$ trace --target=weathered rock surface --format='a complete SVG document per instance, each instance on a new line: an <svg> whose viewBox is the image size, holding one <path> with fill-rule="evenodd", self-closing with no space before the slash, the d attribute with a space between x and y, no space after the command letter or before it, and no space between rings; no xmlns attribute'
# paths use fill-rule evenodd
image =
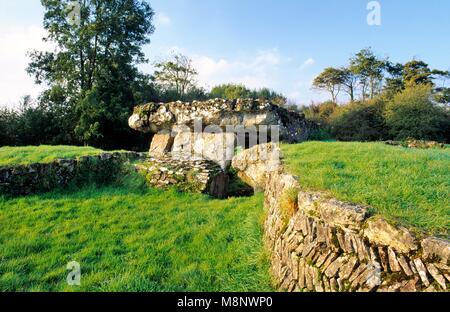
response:
<svg viewBox="0 0 450 312"><path fill-rule="evenodd" d="M390 224L382 218L377 217L371 219L367 221L367 227L364 231L364 235L370 240L379 244L393 247L396 250L400 252L407 253L412 250L417 250L417 244L414 238L410 232L406 228L400 227L395 227Z"/></svg>
<svg viewBox="0 0 450 312"><path fill-rule="evenodd" d="M201 120L203 126L216 125L220 127L227 132L232 132L227 127L239 126L248 127L257 127L263 125L267 126L276 125L280 126L280 139L290 142L300 142L306 140L314 127L314 125L306 120L302 114L290 112L285 109L273 104L251 99L241 99L234 101L217 99L201 102L195 101L191 103L178 102L166 103L150 103L136 107L133 114L129 119L129 126L137 131L157 133L162 130L171 131L174 125L184 125L194 129L195 122Z"/></svg>
<svg viewBox="0 0 450 312"><path fill-rule="evenodd" d="M236 139L236 136L232 133L222 132L224 133L209 133L205 132L201 133L196 133L181 131L176 133L172 150L172 156L175 157L188 158L188 157L212 160L218 164L224 169L229 167L233 158Z"/></svg>
<svg viewBox="0 0 450 312"><path fill-rule="evenodd" d="M249 149L239 152L232 160L232 167L238 171L238 176L245 182L251 186L257 191L261 191L265 189L267 174L270 172L278 171L281 165L280 154L281 153L278 145L274 143L267 143L269 144L258 145Z"/></svg>
<svg viewBox="0 0 450 312"><path fill-rule="evenodd" d="M365 207L346 203L329 198L323 194L319 193L303 192L299 192L298 203L299 209L309 214L319 216L326 222L331 225L351 228L354 229L360 229L362 222L368 217L368 209Z"/></svg>
<svg viewBox="0 0 450 312"><path fill-rule="evenodd" d="M165 155L171 151L174 143L174 139L172 135L169 133L165 134L155 134L152 140L149 153L151 157L156 157Z"/></svg>
<svg viewBox="0 0 450 312"><path fill-rule="evenodd" d="M450 261L450 242L437 238L433 237L429 237L422 240L421 245L423 249L424 257L430 259L436 257L444 264L448 265Z"/></svg>

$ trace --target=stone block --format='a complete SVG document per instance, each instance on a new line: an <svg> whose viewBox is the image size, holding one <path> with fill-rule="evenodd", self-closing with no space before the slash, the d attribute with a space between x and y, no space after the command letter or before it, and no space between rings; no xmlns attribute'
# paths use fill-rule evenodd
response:
<svg viewBox="0 0 450 312"><path fill-rule="evenodd" d="M305 192L301 191L298 198L299 204L299 209L310 215L319 217L330 226L346 227L350 229L360 229L363 222L368 217L368 212L367 208L357 205L353 205L332 199L328 199L325 195L315 192Z"/></svg>
<svg viewBox="0 0 450 312"><path fill-rule="evenodd" d="M238 175L243 181L252 186L255 190L260 191L265 190L267 175L268 173L278 171L281 165L280 156L280 151L278 145L273 143L258 145L249 149L239 152L232 160L232 167L238 171Z"/></svg>
<svg viewBox="0 0 450 312"><path fill-rule="evenodd" d="M364 236L368 238L372 243L393 247L397 251L403 253L407 253L413 250L417 250L418 246L414 238L410 232L406 228L400 227L394 227L381 217L375 217L366 221L367 226L364 230Z"/></svg>
<svg viewBox="0 0 450 312"><path fill-rule="evenodd" d="M161 156L166 155L171 152L173 144L174 144L174 137L172 137L170 133L166 133L168 134L155 134L152 140L150 148L149 153L151 157L157 157Z"/></svg>
<svg viewBox="0 0 450 312"><path fill-rule="evenodd" d="M424 258L429 259L433 259L431 258L436 257L443 263L448 265L450 260L450 242L438 238L432 237L422 239L421 244Z"/></svg>

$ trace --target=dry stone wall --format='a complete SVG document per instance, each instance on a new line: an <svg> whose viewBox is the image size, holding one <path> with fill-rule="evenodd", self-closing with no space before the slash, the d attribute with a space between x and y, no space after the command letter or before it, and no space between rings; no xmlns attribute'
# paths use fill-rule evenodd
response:
<svg viewBox="0 0 450 312"><path fill-rule="evenodd" d="M130 152L125 152L121 153L103 153L96 156L85 156L74 159L59 159L49 163L38 163L27 165L0 167L0 194L17 196L49 191L58 187L63 187L73 182L82 184L88 181L102 182L109 182L115 178L121 171L125 162L147 157L143 154Z"/></svg>
<svg viewBox="0 0 450 312"><path fill-rule="evenodd" d="M183 191L195 193L202 193L219 198L225 198L227 194L229 179L227 173L223 171L221 167L214 162L203 159L194 160L190 159L174 158L170 155L154 158L152 157L144 162L136 165L137 170L143 174L150 185L157 188L165 188L173 186Z"/></svg>
<svg viewBox="0 0 450 312"><path fill-rule="evenodd" d="M323 193L306 191L302 189L297 177L285 172L281 165L276 171L272 166L264 166L264 161L258 161L253 158L261 147L256 147L236 156L233 160L233 167L240 171L240 176L254 177L250 180L264 180L265 199L264 203L267 214L264 226L265 241L271 254L271 270L281 291L343 292L355 291L410 292L437 291L447 291L450 286L450 242L436 237L430 237L404 227L392 224L379 216L372 216L369 207L342 202L329 197ZM260 188L261 181L253 185Z"/></svg>
<svg viewBox="0 0 450 312"><path fill-rule="evenodd" d="M450 245L448 241L433 237L422 237L403 227L393 225L379 216L371 217L367 208L357 205L346 203L330 198L323 194L301 190L297 180L294 176L281 172L271 172L267 177L265 195L265 204L268 214L265 224L265 235L267 244L271 252L272 271L278 282L281 290L290 291L323 291L327 292L348 291L403 291L407 292L436 291L447 291L450 284ZM285 196L292 196L292 190L297 190L298 195L292 203L286 202ZM291 205L295 207L293 215L286 215L286 205Z"/></svg>

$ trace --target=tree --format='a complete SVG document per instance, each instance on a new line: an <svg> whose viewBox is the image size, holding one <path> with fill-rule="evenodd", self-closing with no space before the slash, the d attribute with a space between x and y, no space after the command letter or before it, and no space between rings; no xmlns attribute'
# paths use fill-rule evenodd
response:
<svg viewBox="0 0 450 312"><path fill-rule="evenodd" d="M366 48L357 53L355 56L350 59L350 65L349 69L352 73L358 77L358 80L361 87L361 91L362 99L364 100L368 97L373 98L378 94L381 89L382 83L384 76L384 72L386 61L380 60L374 53L370 48Z"/></svg>
<svg viewBox="0 0 450 312"><path fill-rule="evenodd" d="M449 105L450 105L450 88L440 87L435 90L436 94L435 93L435 98L437 102L442 104ZM450 109L450 106L449 107Z"/></svg>
<svg viewBox="0 0 450 312"><path fill-rule="evenodd" d="M387 61L386 64L386 70L389 75L390 76L386 78L386 82L383 90L388 99L392 99L396 94L402 91L405 87L403 79L404 69L404 65L400 63L394 63Z"/></svg>
<svg viewBox="0 0 450 312"><path fill-rule="evenodd" d="M432 77L433 73L430 69L427 63L419 60L413 60L408 62L404 65L403 74L403 80L406 87L413 87L417 85L428 85L432 86L433 84Z"/></svg>
<svg viewBox="0 0 450 312"><path fill-rule="evenodd" d="M341 68L342 82L341 82L344 88L345 92L349 95L351 103L352 102L354 102L355 98L355 89L357 85L358 79L357 75L349 69L347 68Z"/></svg>
<svg viewBox="0 0 450 312"><path fill-rule="evenodd" d="M173 54L169 60L156 63L155 66L157 70L154 73L154 78L157 84L167 91L174 91L181 98L184 96L196 87L196 77L198 74L192 64L192 60L181 54Z"/></svg>
<svg viewBox="0 0 450 312"><path fill-rule="evenodd" d="M251 91L243 85L241 84L222 84L212 88L210 92L210 97L213 98L219 98L231 100L242 98L249 98L252 96Z"/></svg>
<svg viewBox="0 0 450 312"><path fill-rule="evenodd" d="M283 106L287 106L287 98L282 94L268 88L263 88L255 90L251 90L241 84L230 84L223 84L213 87L210 92L209 97L212 98L220 98L224 99L233 100L241 98L251 98L258 99L264 101L269 101L276 105Z"/></svg>
<svg viewBox="0 0 450 312"><path fill-rule="evenodd" d="M0 107L0 146L8 146L17 145L17 128L18 114L16 111L9 109L5 107Z"/></svg>
<svg viewBox="0 0 450 312"><path fill-rule="evenodd" d="M251 97L263 101L268 101L272 103L273 104L284 107L287 103L287 98L283 95L282 94L270 89L266 88L262 88L258 90L253 90L251 93Z"/></svg>
<svg viewBox="0 0 450 312"><path fill-rule="evenodd" d="M329 124L330 116L337 110L338 106L335 102L330 101L317 104L313 104L303 109L303 113L304 113L306 118L314 122L320 126L327 128Z"/></svg>
<svg viewBox="0 0 450 312"><path fill-rule="evenodd" d="M84 143L113 148L129 142L131 133L127 126L127 118L135 103L132 85L138 76L137 64L146 62L141 47L149 42L149 36L154 30L152 23L154 12L145 0L113 0L109 1L93 0L83 0L78 3L81 11L74 24L68 17L72 14L73 1L65 0L40 0L45 9L44 26L49 35L43 39L56 43L57 49L53 52L32 52L28 72L35 77L37 83L44 83L49 86L43 96L50 101L56 100L48 95L56 92L62 96L56 97L58 106L68 107L77 114L72 128L77 139Z"/></svg>
<svg viewBox="0 0 450 312"><path fill-rule="evenodd" d="M333 103L337 103L337 98L341 90L342 85L344 80L343 78L343 74L342 70L331 67L327 68L313 80L313 87L319 89L328 91L331 95Z"/></svg>

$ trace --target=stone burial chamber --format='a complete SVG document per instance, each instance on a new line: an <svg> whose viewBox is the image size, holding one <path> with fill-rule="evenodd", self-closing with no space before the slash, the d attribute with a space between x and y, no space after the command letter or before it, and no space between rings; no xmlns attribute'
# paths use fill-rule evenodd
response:
<svg viewBox="0 0 450 312"><path fill-rule="evenodd" d="M307 139L315 125L305 119L304 115L283 108L265 101L250 99L227 100L216 99L205 101L158 103L149 103L135 107L133 114L129 119L129 125L132 129L149 134L151 138L151 144L149 152L150 158L146 165L152 167L163 158L165 163L171 162L176 163L182 162L186 172L190 171L187 166L192 165L196 162L203 162L208 167L213 163L219 166L223 172L227 172L231 165L233 159L238 151L269 142L277 143L281 140L291 143L301 142ZM243 176L242 177L253 184L258 182ZM161 183L150 183L155 186L161 187ZM224 183L228 183L227 179L218 179ZM214 196L215 192L205 191ZM225 196L221 192L220 197ZM258 166L254 166L256 171ZM212 171L217 171L214 167ZM254 189L259 189L257 185ZM204 190L209 190L207 186Z"/></svg>

